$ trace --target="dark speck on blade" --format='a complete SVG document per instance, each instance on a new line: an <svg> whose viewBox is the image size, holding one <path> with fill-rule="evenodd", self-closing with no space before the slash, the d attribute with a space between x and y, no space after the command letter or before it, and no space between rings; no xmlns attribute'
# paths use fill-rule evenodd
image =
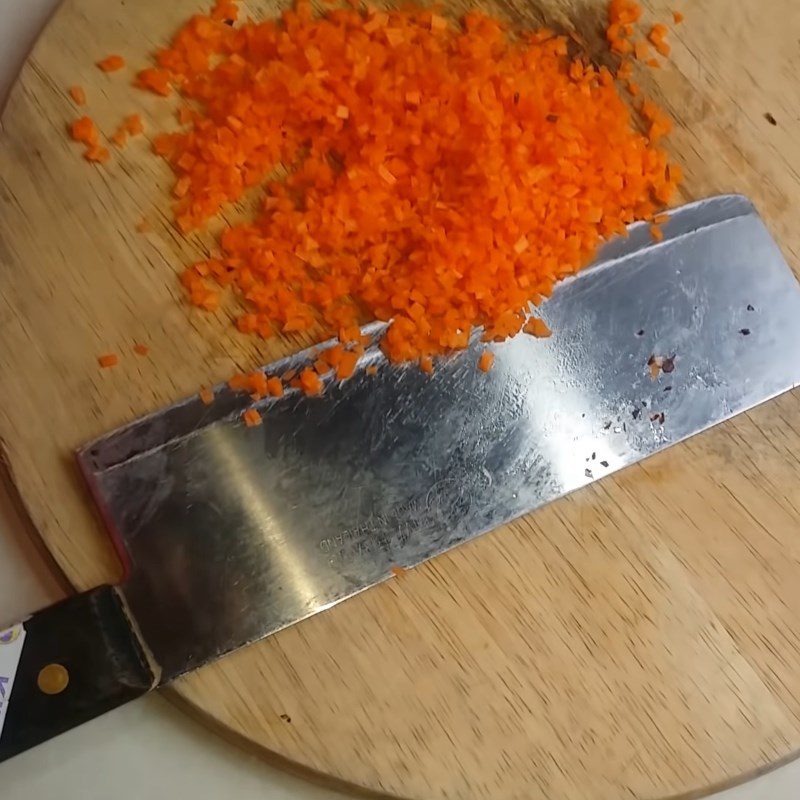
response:
<svg viewBox="0 0 800 800"><path fill-rule="evenodd" d="M664 387L663 391L665 392L669 392L672 390L672 386L671 385L669 386Z"/></svg>
<svg viewBox="0 0 800 800"><path fill-rule="evenodd" d="M752 304L748 304L746 308L748 309L746 310L751 312L755 310Z"/></svg>
<svg viewBox="0 0 800 800"><path fill-rule="evenodd" d="M612 423L609 421L610 422L606 422L603 427L605 431L611 428Z"/></svg>
<svg viewBox="0 0 800 800"><path fill-rule="evenodd" d="M661 368L664 373L668 374L673 372L675 368L674 360L676 359L674 355L670 357L663 360Z"/></svg>
<svg viewBox="0 0 800 800"><path fill-rule="evenodd" d="M600 462L601 466L602 466L606 468L609 466L609 462L605 460L604 460Z"/></svg>
<svg viewBox="0 0 800 800"><path fill-rule="evenodd" d="M634 408L632 412L632 416L634 420L638 418L640 414L640 409L636 408Z"/></svg>
<svg viewBox="0 0 800 800"><path fill-rule="evenodd" d="M588 468L586 468L585 471L585 476L589 478L593 478L593 474L592 471Z"/></svg>
<svg viewBox="0 0 800 800"><path fill-rule="evenodd" d="M743 328L738 332L744 336L749 336L751 332L749 328Z"/></svg>
<svg viewBox="0 0 800 800"><path fill-rule="evenodd" d="M635 334L638 336L643 336L645 332L643 329L641 329Z"/></svg>

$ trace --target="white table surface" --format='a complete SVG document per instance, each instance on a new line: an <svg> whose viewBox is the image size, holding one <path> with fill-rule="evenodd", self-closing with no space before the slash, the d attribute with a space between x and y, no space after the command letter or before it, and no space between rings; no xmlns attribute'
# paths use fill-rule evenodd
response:
<svg viewBox="0 0 800 800"><path fill-rule="evenodd" d="M162 698L154 694L111 713L80 728L0 765L0 799L7 800L126 800L185 798L196 800L289 800L342 800L343 796L277 771L226 742L180 713ZM0 627L60 598L64 594L44 557L33 545L8 496L0 488ZM22 60L58 0L0 0L0 108ZM800 796L800 760L747 784L715 796L714 800L793 800Z"/></svg>

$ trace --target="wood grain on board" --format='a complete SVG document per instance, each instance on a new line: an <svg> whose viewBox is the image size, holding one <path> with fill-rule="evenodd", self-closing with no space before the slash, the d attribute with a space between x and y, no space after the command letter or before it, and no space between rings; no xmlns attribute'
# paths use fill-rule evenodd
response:
<svg viewBox="0 0 800 800"><path fill-rule="evenodd" d="M732 421L182 680L173 689L197 712L282 762L377 792L416 798L657 798L703 789L764 768L800 749L800 403L793 393ZM170 224L168 169L150 153L147 139L134 140L105 167L88 166L64 130L77 113L65 90L74 83L86 87L90 114L110 133L124 114L142 110L150 133L173 123L171 105L130 87L131 71L104 75L92 63L114 51L138 67L197 6L195 0L66 0L28 59L2 118L0 138L0 438L7 468L47 548L77 589L115 580L120 570L70 458L76 446L118 425L306 343L299 339L265 343L235 333L224 310L214 318L180 303L176 274L210 239L182 238ZM800 202L800 10L795 0L686 0L686 21L671 34L673 56L663 69L636 78L677 120L670 147L687 174L683 200L736 190L752 197L794 269L800 268L800 232L795 211ZM574 26L597 45L604 12L602 0L548 0L537 6L511 0L499 10L518 24ZM95 357L110 350L122 354L119 368L99 371ZM673 5L648 3L646 21L669 20ZM152 347L148 359L131 354L135 341ZM152 224L149 234L135 232L143 216Z"/></svg>

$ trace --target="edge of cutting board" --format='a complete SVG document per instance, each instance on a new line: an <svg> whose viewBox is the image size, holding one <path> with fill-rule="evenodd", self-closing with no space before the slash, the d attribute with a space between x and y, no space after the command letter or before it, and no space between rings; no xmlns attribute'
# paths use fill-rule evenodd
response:
<svg viewBox="0 0 800 800"><path fill-rule="evenodd" d="M792 426L800 408L796 392L612 477L178 682L169 694L219 731L282 764L333 785L413 798L514 797L685 797L743 780L795 756L800 746L800 546L793 535L800 521L800 435ZM64 91L73 82L87 87L91 113L107 132L128 111L142 105L149 119L162 124L170 113L159 101L132 91L126 78L101 74L91 62L115 50L137 65L198 5L191 0L67 0L47 25L10 96L0 136L0 376L0 431L2 451L33 525L71 583L80 589L116 578L119 568L69 457L74 448L94 436L231 374L240 365L264 363L305 343L300 339L266 345L235 335L224 317L201 317L178 304L174 273L202 247L202 240L182 240L169 225L166 168L137 141L103 170L84 164L64 128L76 114ZM790 24L794 0L774 0L736 13L723 36L717 26L728 0L704 0L673 35L673 61L641 81L679 120L671 145L685 167L692 197L739 190L751 195L797 271L800 236L790 210L800 197L800 91L794 79L800 61ZM601 17L602 1L547 0L548 16L577 24L590 38ZM99 372L93 358L109 348L127 352L119 369ZM140 337L152 344L152 359L138 362L125 349ZM541 16L521 2L505 9L518 20ZM153 232L143 237L132 230L142 213L152 220ZM665 19L669 4L654 1L648 19ZM777 127L763 121L767 111L781 121Z"/></svg>

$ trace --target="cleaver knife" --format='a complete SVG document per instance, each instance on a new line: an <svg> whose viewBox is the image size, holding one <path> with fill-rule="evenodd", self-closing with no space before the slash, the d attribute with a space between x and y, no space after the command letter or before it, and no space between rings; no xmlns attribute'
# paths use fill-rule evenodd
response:
<svg viewBox="0 0 800 800"><path fill-rule="evenodd" d="M554 333L547 340L521 336L491 347L497 359L488 374L475 368L484 345L477 334L467 350L441 359L430 377L414 366L388 365L378 346L383 324L364 329L373 339L353 379L340 383L329 377L323 396L310 398L295 391L256 402L219 386L209 407L196 396L130 424L81 448L76 459L125 565L125 580L65 600L0 633L0 760L11 757L230 652L302 620L457 545L798 386L800 376L800 286L749 200L725 195L672 210L661 242L651 240L647 223L631 225L628 236L607 243L592 266L561 284L538 311ZM316 347L264 368L271 375L297 369L315 360ZM254 404L263 415L263 426L248 428L241 413Z"/></svg>

